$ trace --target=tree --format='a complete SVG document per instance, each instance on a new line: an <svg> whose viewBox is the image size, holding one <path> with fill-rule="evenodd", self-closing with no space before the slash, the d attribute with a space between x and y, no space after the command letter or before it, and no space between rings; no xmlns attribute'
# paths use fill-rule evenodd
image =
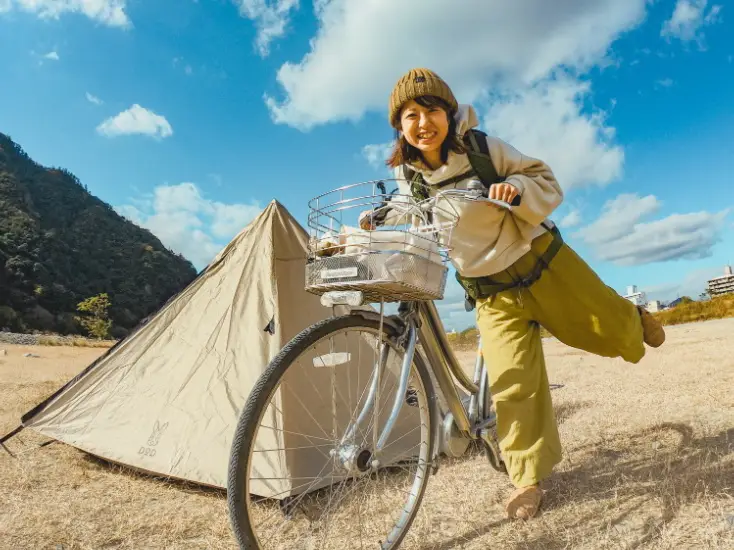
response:
<svg viewBox="0 0 734 550"><path fill-rule="evenodd" d="M77 305L77 311L87 315L77 316L76 319L91 335L99 339L108 338L112 322L108 317L108 310L111 304L107 293L103 293L88 298Z"/></svg>
<svg viewBox="0 0 734 550"><path fill-rule="evenodd" d="M181 256L172 254L155 235L120 216L109 204L90 194L72 173L62 168L47 168L32 161L18 145L0 131L0 305L11 307L17 315L16 326L23 322L24 330L48 330L47 315L37 315L39 306L55 317L54 331L88 334L75 320L77 303L86 298L106 291L111 302L108 312L111 337L122 332L118 328L132 329L197 277L197 269ZM0 329L8 325L8 311L0 319Z"/></svg>

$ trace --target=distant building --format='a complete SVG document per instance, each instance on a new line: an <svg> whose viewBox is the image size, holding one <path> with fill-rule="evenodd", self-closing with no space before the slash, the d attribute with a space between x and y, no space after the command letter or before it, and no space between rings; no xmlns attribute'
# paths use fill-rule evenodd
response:
<svg viewBox="0 0 734 550"><path fill-rule="evenodd" d="M716 277L708 281L708 292L712 297L734 292L734 275L732 271L732 267L727 265L725 268L723 276Z"/></svg>
<svg viewBox="0 0 734 550"><path fill-rule="evenodd" d="M662 305L660 301L656 300L652 300L647 303L646 307L647 311L652 312L657 312L661 310L662 309Z"/></svg>
<svg viewBox="0 0 734 550"><path fill-rule="evenodd" d="M627 292L624 298L630 301L634 304L638 306L646 306L647 302L646 296L644 292L638 291L637 285L627 286Z"/></svg>

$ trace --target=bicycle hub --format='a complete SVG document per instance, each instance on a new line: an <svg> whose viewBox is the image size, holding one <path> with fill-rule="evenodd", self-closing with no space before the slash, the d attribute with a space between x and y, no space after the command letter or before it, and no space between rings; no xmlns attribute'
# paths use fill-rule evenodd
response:
<svg viewBox="0 0 734 550"><path fill-rule="evenodd" d="M355 445L346 445L336 449L332 449L329 454L336 458L344 470L349 474L354 474L363 473L371 469L372 465L372 452L367 449L361 448Z"/></svg>

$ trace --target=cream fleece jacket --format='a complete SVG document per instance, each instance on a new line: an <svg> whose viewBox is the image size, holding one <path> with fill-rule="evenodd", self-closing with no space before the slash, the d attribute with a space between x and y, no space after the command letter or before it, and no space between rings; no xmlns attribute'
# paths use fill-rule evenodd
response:
<svg viewBox="0 0 734 550"><path fill-rule="evenodd" d="M522 197L521 204L508 210L481 204L451 200L451 204L460 218L451 235L449 258L459 274L470 277L487 276L504 270L530 250L530 241L547 231L542 224L548 217L563 201L563 192L549 167L542 161L524 155L508 144L497 138L488 136L487 141L490 154L498 174L506 182L517 188ZM429 195L434 196L436 191L429 186L471 170L471 165L467 155L450 152L446 164L433 171L421 163L409 166L414 170L421 172L424 181L429 187ZM460 105L457 115L457 132L461 135L478 124L476 112L471 105ZM411 191L401 166L395 170L395 177L398 181L399 194L411 196ZM459 189L466 189L468 184L474 178L468 178L450 186ZM391 212L386 220L388 224L394 216Z"/></svg>

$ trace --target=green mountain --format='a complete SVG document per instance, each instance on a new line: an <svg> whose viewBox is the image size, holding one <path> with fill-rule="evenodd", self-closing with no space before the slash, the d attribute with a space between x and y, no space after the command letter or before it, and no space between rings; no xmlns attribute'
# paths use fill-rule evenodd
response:
<svg viewBox="0 0 734 550"><path fill-rule="evenodd" d="M74 319L77 304L86 298L107 292L111 303L109 315L113 323L112 336L122 336L196 278L196 269L184 257L169 250L151 233L118 215L111 206L90 194L74 175L63 169L46 168L36 163L9 137L0 132L0 328L16 331L48 331L66 334L83 332Z"/></svg>

